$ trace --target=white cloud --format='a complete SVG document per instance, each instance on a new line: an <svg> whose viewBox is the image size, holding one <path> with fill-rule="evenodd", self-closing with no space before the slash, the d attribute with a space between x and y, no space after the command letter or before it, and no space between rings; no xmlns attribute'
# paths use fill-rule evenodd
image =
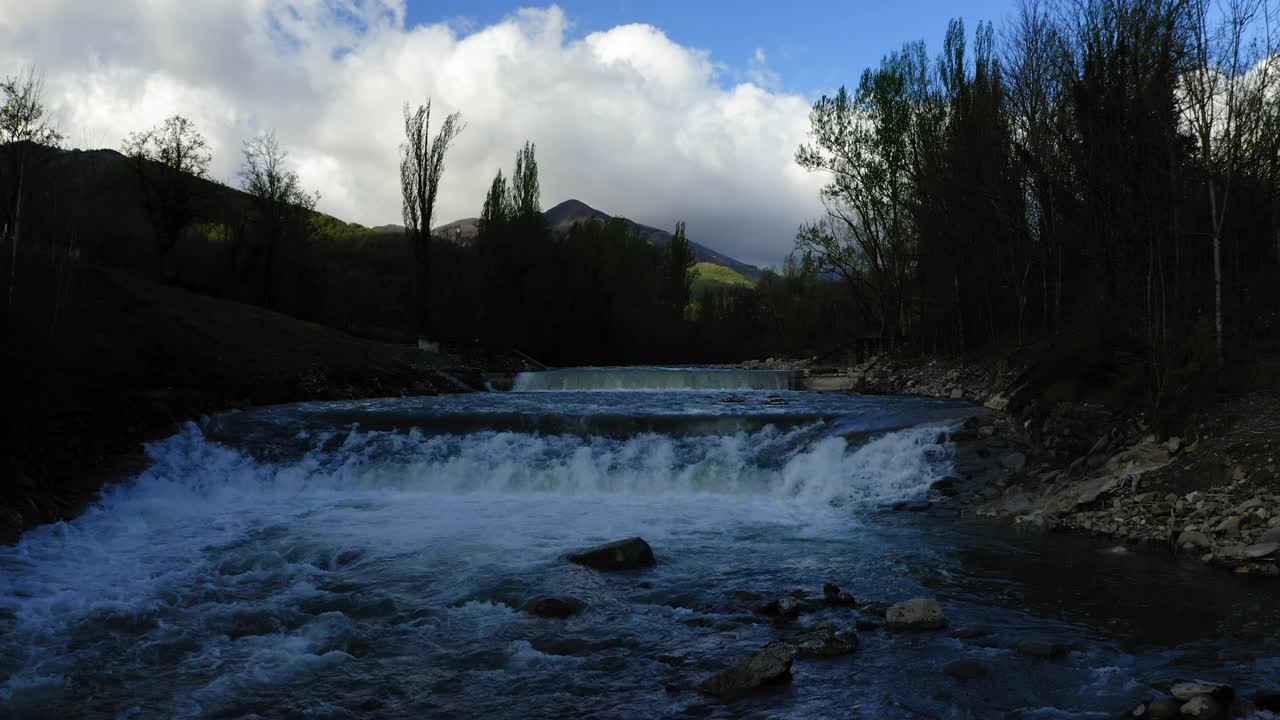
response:
<svg viewBox="0 0 1280 720"><path fill-rule="evenodd" d="M749 262L777 264L789 249L796 225L821 212L816 193L822 179L797 169L792 156L807 132L808 101L783 92L762 51L748 61L741 84L725 87L722 70L705 51L680 46L651 25L628 25L570 40L570 20L558 7L520 10L488 28L457 21L407 28L401 0L227 0L209 3L149 0L86 3L79 0L0 0L0 75L33 63L45 70L48 100L70 138L114 146L129 132L158 123L173 112L190 116L206 134L214 150L214 177L233 178L242 139L274 126L308 186L322 191L321 209L370 226L400 220L397 167L403 104L433 97L436 113L461 110L467 127L452 149L435 223L478 214L485 190L497 169L508 170L516 149L528 138L537 143L545 207L573 196L606 211L667 229L684 218L694 239Z"/></svg>

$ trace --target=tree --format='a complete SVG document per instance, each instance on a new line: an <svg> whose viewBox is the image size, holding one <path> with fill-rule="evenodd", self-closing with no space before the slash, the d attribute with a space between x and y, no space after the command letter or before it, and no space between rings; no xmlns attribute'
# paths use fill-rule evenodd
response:
<svg viewBox="0 0 1280 720"><path fill-rule="evenodd" d="M821 192L830 222L803 230L797 238L797 250L811 254L823 272L841 273L852 287L867 286L881 336L892 341L907 333L907 281L913 272L916 232L908 211L912 191L911 164L912 159L911 132L924 61L922 45L913 44L886 57L877 70L866 69L854 96L842 87L834 97L822 96L810 111L811 142L800 147L795 159L806 170L827 172L832 178ZM868 298L855 289L855 295L863 304Z"/></svg>
<svg viewBox="0 0 1280 720"><path fill-rule="evenodd" d="M477 232L482 235L493 232L507 222L511 216L509 189L500 169L494 179L486 196L477 226Z"/></svg>
<svg viewBox="0 0 1280 720"><path fill-rule="evenodd" d="M7 300L9 306L13 306L18 257L28 151L31 144L58 147L65 138L53 125L43 102L43 76L32 66L17 75L6 77L0 84L0 91L3 95L3 104L0 108L0 146L9 146L11 170L16 177L14 194L7 206L11 221L5 224L2 236L12 245Z"/></svg>
<svg viewBox="0 0 1280 720"><path fill-rule="evenodd" d="M206 178L211 158L208 142L191 120L179 115L172 115L160 125L145 131L130 133L123 142L123 153L132 159L143 186L145 200L153 221L158 239L157 254L163 257L175 245L182 229L191 220L193 213L191 203L195 181Z"/></svg>
<svg viewBox="0 0 1280 720"><path fill-rule="evenodd" d="M436 200L444 170L444 159L450 145L464 128L458 112L447 115L433 139L429 136L431 103L429 98L425 105L421 105L411 112L407 102L404 108L405 141L401 146L401 171L402 209L406 232L412 246L415 269L415 324L420 339L428 337L431 327L431 228Z"/></svg>
<svg viewBox="0 0 1280 720"><path fill-rule="evenodd" d="M509 206L511 217L521 219L527 219L541 214L540 201L540 184L537 161L535 154L536 146L527 140L522 149L517 152L514 170L511 181Z"/></svg>
<svg viewBox="0 0 1280 720"><path fill-rule="evenodd" d="M681 325L686 309L690 303L692 283L696 279L697 271L693 269L695 262L695 255L686 234L686 226L682 220L676 223L674 235L665 250L665 266L664 272L665 294L670 310L672 328L677 328Z"/></svg>
<svg viewBox="0 0 1280 720"><path fill-rule="evenodd" d="M278 143L274 130L269 130L243 143L243 162L238 172L242 188L255 199L258 212L264 227L264 241L260 251L262 259L262 294L268 306L274 304L275 276L282 248L291 226L296 229L316 206L320 195L303 190L298 174L286 165L288 154Z"/></svg>
<svg viewBox="0 0 1280 720"><path fill-rule="evenodd" d="M1271 58L1258 53L1250 53L1247 44L1251 28L1265 8L1262 0L1231 0L1218 12L1208 0L1188 0L1184 5L1189 30L1190 67L1182 74L1183 109L1185 118L1192 130L1206 175L1209 229L1207 233L1212 242L1214 298L1215 353L1219 371L1224 364L1222 236L1228 213L1232 188L1244 149L1242 139L1254 136L1265 115L1261 112L1268 87L1267 76L1271 71ZM1260 59L1253 78L1245 76ZM1221 17L1215 26L1209 18L1216 13Z"/></svg>

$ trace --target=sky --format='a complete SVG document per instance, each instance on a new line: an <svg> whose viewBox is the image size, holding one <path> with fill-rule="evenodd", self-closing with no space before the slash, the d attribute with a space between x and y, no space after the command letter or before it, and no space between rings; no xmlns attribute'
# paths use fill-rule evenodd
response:
<svg viewBox="0 0 1280 720"><path fill-rule="evenodd" d="M825 180L794 165L794 150L806 140L809 106L824 93L856 82L863 69L906 41L923 38L937 48L949 18L961 13L970 28L980 19L1004 20L1014 0L970 0L961 9L942 1L855 2L834 0L714 3L695 0L563 0L559 4L525 5L491 0L133 0L0 0L0 76L34 65L44 74L46 102L73 148L119 147L125 135L181 113L195 122L213 148L212 177L234 184L243 141L273 128L306 187L320 192L320 210L368 226L400 222L398 156L404 103L432 99L436 115L459 110L467 126L450 151L433 225L477 215L494 172L509 174L516 150L528 139L537 144L544 208L573 197L606 212L665 229L686 220L691 239L754 265L779 265L792 246L796 227L822 213L817 191Z"/></svg>

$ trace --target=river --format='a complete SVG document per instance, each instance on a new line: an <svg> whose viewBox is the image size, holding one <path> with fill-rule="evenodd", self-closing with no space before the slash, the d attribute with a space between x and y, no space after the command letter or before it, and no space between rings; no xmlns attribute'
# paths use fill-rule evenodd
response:
<svg viewBox="0 0 1280 720"><path fill-rule="evenodd" d="M114 718L637 718L660 717L859 718L1105 718L1150 696L1148 685L1198 676L1249 687L1280 674L1280 598L1274 589L1155 553L1124 551L1080 537L1021 533L934 513L892 512L892 502L925 497L931 483L951 472L951 453L936 437L974 411L959 401L795 392L778 373L596 369L521 377L514 392L282 406L216 415L148 448L150 468L107 489L101 501L74 521L37 528L0 553L0 716ZM862 600L889 602L922 595L939 598L953 627L975 633L864 631L858 651L844 658L796 661L790 684L728 704L697 693L698 682L798 627L829 621L852 629L855 610L823 608L789 624L752 620L751 600L798 591L820 599L823 583L836 583ZM638 534L652 545L659 564L647 570L605 574L564 561L569 551ZM535 618L520 609L531 597L576 597L587 609L568 619ZM1068 644L1070 651L1058 659L1031 659L1012 648L1030 639ZM975 659L991 669L985 678L963 682L941 672L946 662Z"/></svg>

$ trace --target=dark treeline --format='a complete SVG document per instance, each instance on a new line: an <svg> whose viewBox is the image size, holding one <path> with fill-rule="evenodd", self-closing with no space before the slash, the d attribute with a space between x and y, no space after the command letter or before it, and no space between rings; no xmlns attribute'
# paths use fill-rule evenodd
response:
<svg viewBox="0 0 1280 720"><path fill-rule="evenodd" d="M839 345L848 299L804 262L789 262L781 275L768 271L755 287L715 285L694 293L693 253L682 222L670 243L658 245L622 219L588 221L553 230L542 213L537 159L532 143L518 152L510 181L499 172L482 206L478 236L463 241L427 236L436 192L444 175L444 153L464 126L452 115L432 135L428 104L407 112L401 176L406 208L404 232L376 230L340 221L314 211L317 196L304 190L275 134L268 131L244 143L236 190L206 177L211 158L207 142L191 121L178 115L125 139L124 151L58 151L58 137L46 136L42 142L12 142L0 149L6 167L21 162L26 185L6 198L0 225L8 224L16 253L4 263L9 287L18 296L5 316L31 333L54 333L80 261L110 265L205 294L258 305L376 339L410 342L416 336L466 350L517 350L549 364L726 361L770 355L799 355ZM7 220L21 217L20 232Z"/></svg>
<svg viewBox="0 0 1280 720"><path fill-rule="evenodd" d="M963 356L1040 346L1045 373L1069 376L1093 371L1161 414L1189 389L1217 387L1276 344L1280 281L1280 63L1276 62L1277 7L1259 0L1025 0L1002 27L982 23L971 33L954 20L936 53L913 41L864 72L857 86L820 99L811 110L811 139L798 150L797 163L830 178L822 193L828 216L800 229L791 258L752 285L698 283L683 225L671 244L656 245L621 221L550 228L541 211L537 161L531 143L519 152L510 177L499 173L483 202L477 236L463 241L431 237L436 192L446 179L446 151L466 133L457 113L431 128L430 104L406 110L401 169L405 232L375 231L318 214L274 133L245 143L237 191L206 179L210 148L193 124L179 116L126 139L124 153L51 151L64 139L48 125L35 72L7 80L0 126L0 179L7 317L53 328L77 261L103 262L216 296L257 304L375 338L410 341L414 336L455 346L519 350L550 364L726 361L773 356L817 356L841 363L869 347ZM39 311L18 311L26 295Z"/></svg>
<svg viewBox="0 0 1280 720"><path fill-rule="evenodd" d="M825 272L841 277L858 312L887 340L928 352L966 353L999 343L1057 337L1065 364L1086 360L1070 349L1074 337L1095 356L1126 357L1153 410L1163 412L1172 398L1276 341L1280 270L1280 71L1275 39L1276 8L1262 0L1065 0L1061 2L1026 0L1004 29L981 23L971 38L960 21L951 22L942 51L931 57L922 43L909 43L864 73L857 88L820 99L811 113L812 139L797 154L800 165L832 175L823 192L829 216L800 232L796 248Z"/></svg>

